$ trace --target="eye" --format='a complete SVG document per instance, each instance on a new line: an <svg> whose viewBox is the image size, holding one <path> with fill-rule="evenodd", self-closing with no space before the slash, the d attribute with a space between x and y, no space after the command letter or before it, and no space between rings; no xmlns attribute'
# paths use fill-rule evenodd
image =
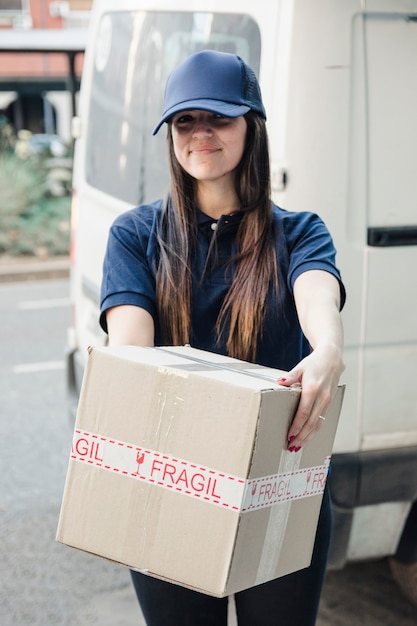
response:
<svg viewBox="0 0 417 626"><path fill-rule="evenodd" d="M178 129L188 130L190 126L197 121L201 121L203 123L217 127L222 127L228 125L234 120L221 114L209 112L203 112L185 111L174 116L171 123Z"/></svg>
<svg viewBox="0 0 417 626"><path fill-rule="evenodd" d="M230 125L234 123L234 119L220 114L214 113L211 116L211 121L214 126L221 128L219 127L224 127Z"/></svg>
<svg viewBox="0 0 417 626"><path fill-rule="evenodd" d="M187 113L180 113L182 114L178 114L178 116L174 117L173 122L176 125L183 125L187 123L192 122L194 118L191 114Z"/></svg>

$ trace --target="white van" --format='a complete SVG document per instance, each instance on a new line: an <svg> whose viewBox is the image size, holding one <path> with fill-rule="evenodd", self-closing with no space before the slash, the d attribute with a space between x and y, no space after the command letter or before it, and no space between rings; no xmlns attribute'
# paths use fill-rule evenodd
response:
<svg viewBox="0 0 417 626"><path fill-rule="evenodd" d="M330 565L341 568L347 561L396 555L393 569L417 603L417 177L417 0L313 0L240 0L99 0L94 5L80 98L80 115L74 122L76 142L74 185L71 285L75 321L69 333L68 384L73 397L77 400L87 347L106 343L98 324L102 263L109 227L117 214L135 205L161 197L168 190L164 132L153 138L151 131L162 110L164 84L172 69L186 56L200 49L213 48L238 54L258 73L268 116L275 202L290 210L311 210L322 216L333 235L348 296L344 314L346 337L346 400L334 450L331 486L334 505L334 534Z"/></svg>

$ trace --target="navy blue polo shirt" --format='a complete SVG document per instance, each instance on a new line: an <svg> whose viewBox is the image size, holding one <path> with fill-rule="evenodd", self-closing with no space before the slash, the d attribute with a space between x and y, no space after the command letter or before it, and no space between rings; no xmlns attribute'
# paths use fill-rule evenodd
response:
<svg viewBox="0 0 417 626"><path fill-rule="evenodd" d="M322 220L312 212L290 212L273 205L273 229L276 245L279 273L279 288L277 297L271 292L265 305L266 313L263 332L259 344L256 363L285 370L291 369L311 350L299 326L293 295L293 286L297 276L306 271L316 269L328 271L340 281L342 307L345 299L345 293L339 272L335 264L335 250L332 239ZM150 204L137 207L118 216L111 227L103 267L100 324L107 333L105 313L109 308L119 305L135 305L143 308L152 315L155 325L155 345L161 345L161 336L155 294L155 277L158 254L156 234L157 225L161 212L162 200ZM193 283L191 333L190 344L196 348L226 354L226 337L218 343L214 328L221 306L233 279L233 266L225 262L235 255L235 238L242 213L223 216L217 222L197 209L198 220L198 240L192 263L192 275ZM216 239L215 262L211 263L209 271L204 272L209 247L215 231Z"/></svg>

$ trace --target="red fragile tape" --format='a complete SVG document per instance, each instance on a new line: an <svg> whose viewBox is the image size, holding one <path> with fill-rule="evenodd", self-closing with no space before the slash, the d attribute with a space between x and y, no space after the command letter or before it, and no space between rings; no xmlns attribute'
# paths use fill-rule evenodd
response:
<svg viewBox="0 0 417 626"><path fill-rule="evenodd" d="M72 460L79 462L166 489L235 511L243 513L306 497L323 494L330 462L329 456L322 465L300 469L292 463L291 469L274 475L245 479L183 459L100 435L76 429L74 435L71 456ZM294 462L300 458L298 454L284 452Z"/></svg>

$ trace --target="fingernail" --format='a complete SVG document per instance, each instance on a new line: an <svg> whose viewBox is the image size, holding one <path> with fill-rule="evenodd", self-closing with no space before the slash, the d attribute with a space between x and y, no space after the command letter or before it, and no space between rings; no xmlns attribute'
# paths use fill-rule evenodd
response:
<svg viewBox="0 0 417 626"><path fill-rule="evenodd" d="M297 452L301 450L301 446L296 446L295 448L295 452Z"/></svg>
<svg viewBox="0 0 417 626"><path fill-rule="evenodd" d="M287 449L291 452L296 452L297 450L296 446L291 446Z"/></svg>
<svg viewBox="0 0 417 626"><path fill-rule="evenodd" d="M277 379L279 383L280 382L286 382L287 379L285 377L281 377Z"/></svg>
<svg viewBox="0 0 417 626"><path fill-rule="evenodd" d="M295 435L291 435L290 437L289 435L288 441L291 442L297 437Z"/></svg>

